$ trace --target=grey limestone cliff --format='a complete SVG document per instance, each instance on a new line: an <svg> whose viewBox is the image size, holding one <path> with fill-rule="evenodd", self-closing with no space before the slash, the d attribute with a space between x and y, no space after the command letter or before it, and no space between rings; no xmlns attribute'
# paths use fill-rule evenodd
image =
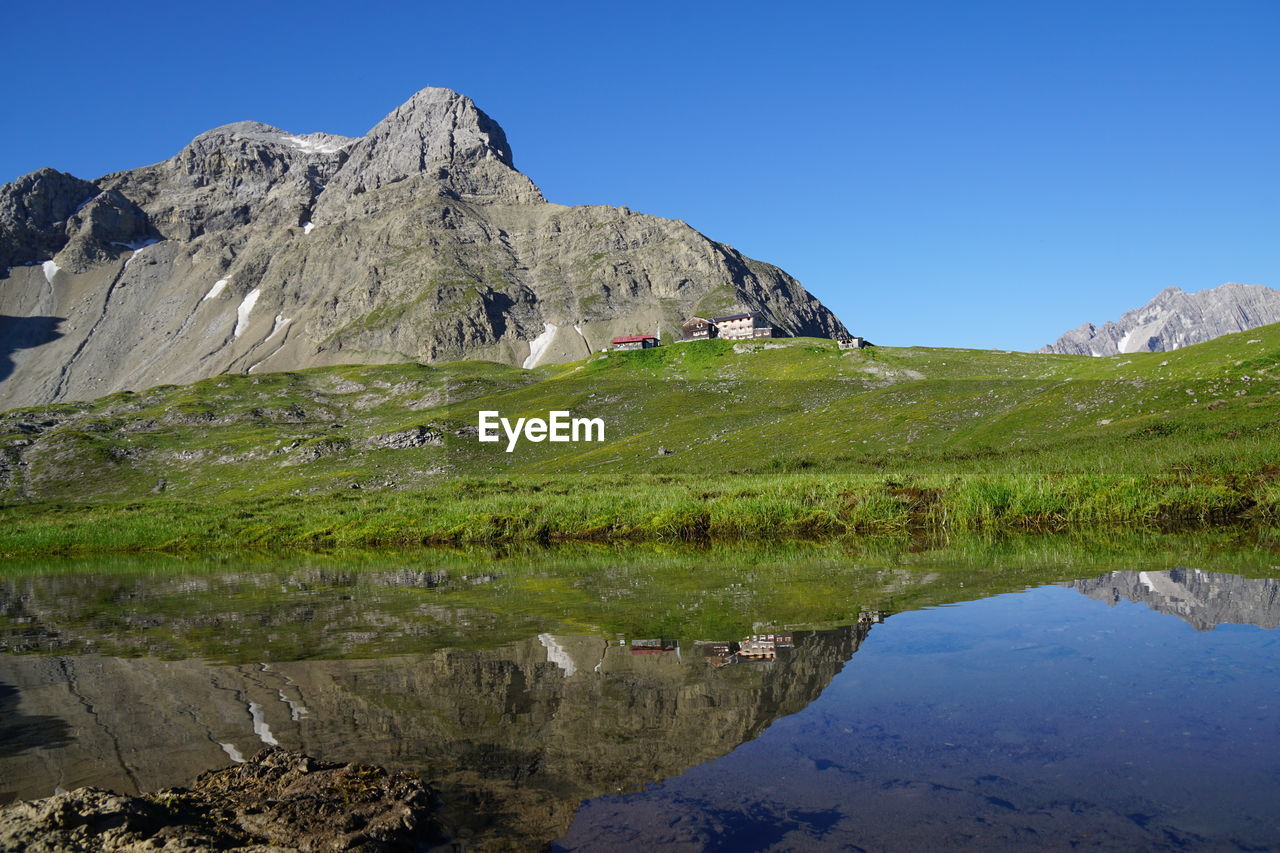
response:
<svg viewBox="0 0 1280 853"><path fill-rule="evenodd" d="M564 206L547 202L531 180L515 169L510 147L500 126L461 94L425 88L358 139L319 133L297 135L257 122L234 123L203 133L167 161L86 181L46 169L0 188L0 408L95 397L112 391L186 382L227 372L277 371L342 363L487 359L525 366L583 358L616 335L659 330L671 335L688 314L756 310L784 334L830 336L845 332L836 317L783 271L708 239L685 223L606 206Z"/></svg>
<svg viewBox="0 0 1280 853"><path fill-rule="evenodd" d="M1053 343L1041 348L1038 352L1101 356L1140 352L1162 352L1204 342L1223 335L1280 322L1280 290L1258 285L1228 283L1215 288L1188 293L1176 287L1167 288L1142 307L1126 312L1116 321L1107 321L1100 328L1089 322L1066 333Z"/></svg>

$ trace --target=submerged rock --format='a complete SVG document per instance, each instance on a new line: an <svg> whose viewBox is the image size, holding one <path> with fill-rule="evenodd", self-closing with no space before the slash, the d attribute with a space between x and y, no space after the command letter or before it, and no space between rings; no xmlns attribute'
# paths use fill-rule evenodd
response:
<svg viewBox="0 0 1280 853"><path fill-rule="evenodd" d="M411 851L436 849L445 841L433 817L435 797L423 782L410 773L357 764L325 763L277 748L264 749L242 764L200 775L190 789L173 788L133 797L85 787L43 799L21 802L0 810L0 849L48 853L75 851L235 850L256 853L271 851Z"/></svg>

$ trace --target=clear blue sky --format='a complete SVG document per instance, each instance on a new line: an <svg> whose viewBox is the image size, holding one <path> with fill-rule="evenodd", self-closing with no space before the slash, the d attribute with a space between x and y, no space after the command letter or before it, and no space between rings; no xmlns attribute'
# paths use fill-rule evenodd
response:
<svg viewBox="0 0 1280 853"><path fill-rule="evenodd" d="M858 333L880 343L1029 349L1084 321L1111 319L1173 284L1192 291L1233 280L1280 287L1280 2L958 0L779 4L747 2L545 3L313 2L125 3L7 1L0 8L10 59L0 87L0 182L47 165L87 178L168 158L200 131L234 120L256 119L291 130L361 134L420 87L437 84L466 93L505 127L518 165L557 203L614 203L676 219L794 274Z"/></svg>

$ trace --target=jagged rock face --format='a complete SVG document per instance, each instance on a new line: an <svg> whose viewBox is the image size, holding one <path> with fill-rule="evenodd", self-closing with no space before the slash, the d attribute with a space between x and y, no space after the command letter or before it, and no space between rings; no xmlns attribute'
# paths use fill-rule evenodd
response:
<svg viewBox="0 0 1280 853"><path fill-rule="evenodd" d="M60 254L63 267L72 271L84 271L96 263L111 260L130 249L130 244L153 236L145 214L128 199L116 192L102 190L94 184L51 169L43 169L0 187L0 267L40 264Z"/></svg>
<svg viewBox="0 0 1280 853"><path fill-rule="evenodd" d="M1107 321L1100 328L1089 322L1066 333L1056 341L1036 351L1054 353L1101 356L1139 352L1162 352L1204 342L1223 335L1248 330L1280 321L1280 290L1257 285L1227 283L1216 288L1187 293L1176 287L1167 288L1144 306L1125 313L1118 321Z"/></svg>
<svg viewBox="0 0 1280 853"><path fill-rule="evenodd" d="M505 133L501 127L468 99L449 90L430 88L418 93L382 121L352 147L349 162L333 182L325 203L340 203L345 199L420 175L430 176L455 192L474 197L490 196L492 200L539 202L543 198L532 182L515 170Z"/></svg>
<svg viewBox="0 0 1280 853"><path fill-rule="evenodd" d="M1145 603L1154 610L1179 617L1200 631L1208 631L1221 624L1252 625L1263 628L1280 627L1280 582L1273 579L1260 579L1181 568L1167 571L1138 572L1134 571L1113 572L1095 579L1073 581L1066 585L1092 598L1112 605L1124 600Z"/></svg>
<svg viewBox="0 0 1280 853"><path fill-rule="evenodd" d="M535 184L515 169L504 131L467 98L444 89L427 89L414 96L359 140L325 134L294 135L254 121L228 125L203 133L169 161L84 182L46 169L0 189L0 243L9 272L0 279L0 315L49 333L24 337L21 350L0 340L0 362L12 357L11 376L0 370L0 408L98 396L112 391L186 382L225 372L272 371L333 364L490 359L528 367L585 357L617 335L661 330L672 336L686 315L757 310L782 333L828 336L845 332L840 322L789 275L705 237L684 223L605 206L567 207L546 202Z"/></svg>
<svg viewBox="0 0 1280 853"><path fill-rule="evenodd" d="M294 135L259 122L240 122L219 127L199 135L172 159L154 165L106 176L97 183L118 190L142 205L163 235L170 240L191 243L202 235L246 229L259 233L302 225L320 193L346 159L346 152L357 140L326 134ZM202 245L226 243L230 250L250 234L224 234L225 240L202 241Z"/></svg>

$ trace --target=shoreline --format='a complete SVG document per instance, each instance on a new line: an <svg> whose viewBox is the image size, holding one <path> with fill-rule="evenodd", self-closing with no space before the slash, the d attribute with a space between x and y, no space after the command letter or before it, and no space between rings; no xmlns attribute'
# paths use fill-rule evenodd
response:
<svg viewBox="0 0 1280 853"><path fill-rule="evenodd" d="M1254 471L1186 472L1160 478L1117 475L1056 474L937 479L922 477L877 478L807 473L702 477L645 476L628 478L463 479L420 491L336 491L326 494L188 500L169 497L96 503L31 503L0 506L0 557L150 552L197 553L231 549L338 549L578 543L737 543L745 541L835 542L864 536L1059 533L1096 528L1156 533L1224 526L1264 526L1280 519L1280 473L1268 466Z"/></svg>

